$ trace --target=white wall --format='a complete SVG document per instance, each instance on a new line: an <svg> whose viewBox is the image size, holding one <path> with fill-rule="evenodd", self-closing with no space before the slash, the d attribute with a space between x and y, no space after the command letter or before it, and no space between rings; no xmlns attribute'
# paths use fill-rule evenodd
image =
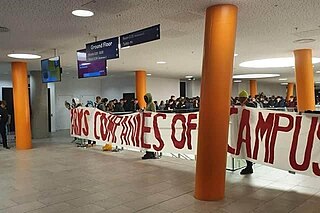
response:
<svg viewBox="0 0 320 213"><path fill-rule="evenodd" d="M200 80L195 80L187 81L187 97L193 97L200 96L201 80L199 79Z"/></svg>
<svg viewBox="0 0 320 213"><path fill-rule="evenodd" d="M69 111L65 107L64 102L66 101L71 102L72 98L79 98L82 103L86 104L87 101L90 100L94 101L96 96L101 94L101 78L79 79L77 77L73 77L63 76L62 82L55 83L55 87L56 99L55 109L56 113L55 114L56 130L69 129L70 123L69 115Z"/></svg>
<svg viewBox="0 0 320 213"><path fill-rule="evenodd" d="M170 99L171 94L172 95L176 95L174 96L179 97L180 95L180 79L159 78L152 77L148 77L147 80L147 92L152 94L154 100L158 101L160 103L161 100L165 101L166 100Z"/></svg>
<svg viewBox="0 0 320 213"><path fill-rule="evenodd" d="M277 95L285 97L286 95L286 86L279 85L281 84L279 83L271 83L259 82L258 80L258 93L262 92L266 95L269 96L274 95L278 96ZM199 80L195 80L197 81L189 81L187 85L189 87L187 90L188 92L188 97L195 96L200 96L201 81ZM250 92L250 86L249 81L244 81L240 83L233 83L232 88L232 96L235 97L243 90L246 90L249 94ZM192 88L190 92L190 87ZM193 94L190 96L189 94Z"/></svg>
<svg viewBox="0 0 320 213"><path fill-rule="evenodd" d="M271 95L279 96L277 95L285 97L286 95L286 86L279 85L281 84L279 83L273 83L259 82L258 80L258 91L259 93L263 92L266 96L273 96ZM234 90L232 94L233 96L237 96L237 94L243 90L246 90L249 94L250 92L250 85L249 81L244 81L241 83L234 83L235 87L238 87L238 91Z"/></svg>
<svg viewBox="0 0 320 213"><path fill-rule="evenodd" d="M123 76L119 77L115 76L110 76L112 77L108 77L101 79L101 96L104 97L108 98L110 100L115 99L119 99L123 97L123 93L135 93L135 77L133 76Z"/></svg>

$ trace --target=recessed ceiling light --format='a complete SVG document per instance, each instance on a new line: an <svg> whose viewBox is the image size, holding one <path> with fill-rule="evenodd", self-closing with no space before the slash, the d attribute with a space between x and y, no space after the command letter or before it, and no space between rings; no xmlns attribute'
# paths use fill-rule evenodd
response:
<svg viewBox="0 0 320 213"><path fill-rule="evenodd" d="M234 75L233 78L236 79L252 79L267 78L278 77L281 75L277 74L243 74L241 75Z"/></svg>
<svg viewBox="0 0 320 213"><path fill-rule="evenodd" d="M287 81L289 79L285 78L279 78L279 81Z"/></svg>
<svg viewBox="0 0 320 213"><path fill-rule="evenodd" d="M281 83L281 85L288 85L288 83Z"/></svg>
<svg viewBox="0 0 320 213"><path fill-rule="evenodd" d="M236 53L235 52L234 57L237 57L239 55Z"/></svg>
<svg viewBox="0 0 320 213"><path fill-rule="evenodd" d="M162 61L158 61L157 64L166 64L168 62Z"/></svg>
<svg viewBox="0 0 320 213"><path fill-rule="evenodd" d="M40 59L41 57L41 56L33 54L22 54L14 53L12 54L8 54L7 56L12 58L21 59Z"/></svg>
<svg viewBox="0 0 320 213"><path fill-rule="evenodd" d="M94 15L95 14L91 11L87 10L75 10L71 12L73 13L72 14L79 17L90 17Z"/></svg>
<svg viewBox="0 0 320 213"><path fill-rule="evenodd" d="M289 57L285 58L274 58L258 60L247 61L240 64L239 66L243 67L252 68L276 68L287 67L291 67L295 65L295 59L292 57ZM320 58L312 58L312 62L313 64L320 63Z"/></svg>
<svg viewBox="0 0 320 213"><path fill-rule="evenodd" d="M147 76L151 76L153 74L148 73Z"/></svg>
<svg viewBox="0 0 320 213"><path fill-rule="evenodd" d="M239 80L235 80L232 82L237 83L241 83L243 81Z"/></svg>
<svg viewBox="0 0 320 213"><path fill-rule="evenodd" d="M316 71L316 73L320 73L320 71Z"/></svg>
<svg viewBox="0 0 320 213"><path fill-rule="evenodd" d="M317 41L314 39L299 39L292 42L295 43L303 43L301 44L307 43L311 43Z"/></svg>
<svg viewBox="0 0 320 213"><path fill-rule="evenodd" d="M187 78L189 79L194 77L190 75L184 77Z"/></svg>

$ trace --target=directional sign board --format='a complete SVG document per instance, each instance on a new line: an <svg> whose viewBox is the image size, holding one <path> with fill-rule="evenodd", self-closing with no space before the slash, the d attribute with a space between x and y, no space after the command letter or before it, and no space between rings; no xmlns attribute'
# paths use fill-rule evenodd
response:
<svg viewBox="0 0 320 213"><path fill-rule="evenodd" d="M157 25L147 28L133 32L120 36L121 48L129 46L132 46L152 41L159 39L160 39L160 25L161 24Z"/></svg>
<svg viewBox="0 0 320 213"><path fill-rule="evenodd" d="M86 44L86 49L87 61L90 62L92 61L106 59L104 60L110 59L119 58L119 38L117 37L109 39Z"/></svg>

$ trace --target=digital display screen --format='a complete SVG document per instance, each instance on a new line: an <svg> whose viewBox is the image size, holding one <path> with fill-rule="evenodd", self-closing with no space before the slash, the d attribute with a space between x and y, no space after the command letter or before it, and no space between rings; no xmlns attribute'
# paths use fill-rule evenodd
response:
<svg viewBox="0 0 320 213"><path fill-rule="evenodd" d="M81 50L78 50L77 53L78 73L78 78L86 78L95 77L106 76L107 74L107 61L105 60L100 60L89 62L87 62L86 51L85 49Z"/></svg>
<svg viewBox="0 0 320 213"><path fill-rule="evenodd" d="M46 60L41 60L41 66L42 82L45 83L56 82L60 82L61 80L61 70L60 61L60 57L52 57L54 58L44 59Z"/></svg>

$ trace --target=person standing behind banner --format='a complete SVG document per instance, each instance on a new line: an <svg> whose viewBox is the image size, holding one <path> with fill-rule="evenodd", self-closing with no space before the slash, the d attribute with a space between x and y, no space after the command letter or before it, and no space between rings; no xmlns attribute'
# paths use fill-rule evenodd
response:
<svg viewBox="0 0 320 213"><path fill-rule="evenodd" d="M7 149L10 149L7 144L7 138L6 127L8 120L9 117L8 112L6 108L6 104L7 105L5 101L0 101L0 132L2 139L3 147Z"/></svg>
<svg viewBox="0 0 320 213"><path fill-rule="evenodd" d="M247 91L244 90L239 93L239 101L241 106L244 107L244 106L249 107L256 108L256 106L253 102L249 102L248 98L249 96L247 92ZM252 174L253 172L253 163L250 161L246 160L247 166L239 173L242 175Z"/></svg>
<svg viewBox="0 0 320 213"><path fill-rule="evenodd" d="M101 101L101 97L99 96L98 96L97 95L96 100L94 104L94 106L96 109Z"/></svg>
<svg viewBox="0 0 320 213"><path fill-rule="evenodd" d="M156 108L154 103L152 99L152 95L149 93L147 93L144 97L144 99L147 105L145 109L145 111L152 112L156 112ZM146 151L146 154L141 158L144 159L157 159L155 153L155 152Z"/></svg>

